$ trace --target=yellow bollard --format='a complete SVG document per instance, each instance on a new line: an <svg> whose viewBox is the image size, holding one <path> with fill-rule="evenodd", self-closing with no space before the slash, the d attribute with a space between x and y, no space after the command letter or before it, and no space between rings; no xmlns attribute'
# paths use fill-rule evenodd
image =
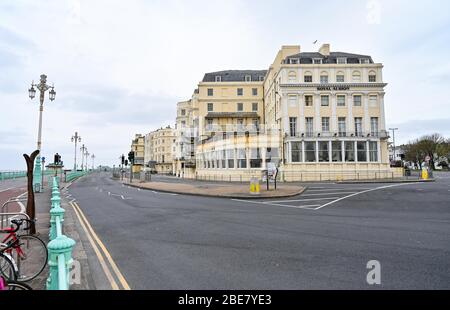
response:
<svg viewBox="0 0 450 310"><path fill-rule="evenodd" d="M429 178L428 171L426 168L423 168L422 171L422 178L423 180L427 180Z"/></svg>

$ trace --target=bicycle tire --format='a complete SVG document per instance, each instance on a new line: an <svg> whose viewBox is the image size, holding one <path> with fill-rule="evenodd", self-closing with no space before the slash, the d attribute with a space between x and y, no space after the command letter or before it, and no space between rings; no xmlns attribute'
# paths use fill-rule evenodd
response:
<svg viewBox="0 0 450 310"><path fill-rule="evenodd" d="M17 272L14 264L10 257L6 256L4 253L0 253L0 275L4 277L5 279L9 281L13 281L17 280Z"/></svg>
<svg viewBox="0 0 450 310"><path fill-rule="evenodd" d="M33 290L30 286L25 283L18 281L6 281L6 286L7 290Z"/></svg>
<svg viewBox="0 0 450 310"><path fill-rule="evenodd" d="M24 257L17 257L16 261L18 266L18 280L25 282L29 281L35 278L42 273L47 264L48 258L48 252L47 247L43 240L42 240L36 236L27 234L18 236L21 248L26 256ZM27 255L32 251L37 252L40 257L41 255L40 262L36 264L37 259L33 259L33 256ZM30 264L23 266L23 265L26 260L33 260L33 267L30 266ZM33 246L30 250L26 248L30 245L28 244L34 240Z"/></svg>

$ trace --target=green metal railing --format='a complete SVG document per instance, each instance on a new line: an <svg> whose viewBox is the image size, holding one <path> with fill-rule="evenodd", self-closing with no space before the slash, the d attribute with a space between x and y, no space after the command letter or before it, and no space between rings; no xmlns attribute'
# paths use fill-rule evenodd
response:
<svg viewBox="0 0 450 310"><path fill-rule="evenodd" d="M48 244L49 259L48 263L49 267L49 276L47 280L47 290L66 290L70 289L70 280L69 273L70 267L73 261L72 256L72 251L75 244L74 240L69 238L63 234L63 226L65 209L61 208L61 201L57 177L53 177L52 195L51 200L50 221L50 230L49 235L50 241Z"/></svg>
<svg viewBox="0 0 450 310"><path fill-rule="evenodd" d="M25 177L27 176L27 172L25 171L1 171L0 174L0 181L2 180L15 179ZM45 170L43 174L48 175L54 173L54 172L49 170Z"/></svg>
<svg viewBox="0 0 450 310"><path fill-rule="evenodd" d="M71 172L67 173L66 178L66 182L70 182L76 179L77 178L81 177L90 173L89 171L73 171L75 172Z"/></svg>

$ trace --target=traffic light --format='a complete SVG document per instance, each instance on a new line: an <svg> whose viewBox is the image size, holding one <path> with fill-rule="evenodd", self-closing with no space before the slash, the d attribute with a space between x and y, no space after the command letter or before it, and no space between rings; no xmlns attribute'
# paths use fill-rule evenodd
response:
<svg viewBox="0 0 450 310"><path fill-rule="evenodd" d="M128 159L131 165L135 164L134 163L134 151L130 151L128 154Z"/></svg>
<svg viewBox="0 0 450 310"><path fill-rule="evenodd" d="M125 161L125 157L122 153L121 160L121 164L124 165Z"/></svg>
<svg viewBox="0 0 450 310"><path fill-rule="evenodd" d="M128 166L128 160L124 160L124 165L127 166Z"/></svg>

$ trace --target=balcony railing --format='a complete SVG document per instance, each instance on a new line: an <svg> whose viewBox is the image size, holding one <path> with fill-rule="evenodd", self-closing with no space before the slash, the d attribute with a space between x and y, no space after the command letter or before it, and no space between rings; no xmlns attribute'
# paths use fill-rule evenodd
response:
<svg viewBox="0 0 450 310"><path fill-rule="evenodd" d="M315 132L297 132L293 134L292 133L288 134L288 137L299 138L374 138L385 139L389 137L387 131L382 131L372 132L374 131L366 132L361 132L357 131L349 132L337 131L339 132L319 132L313 131Z"/></svg>

